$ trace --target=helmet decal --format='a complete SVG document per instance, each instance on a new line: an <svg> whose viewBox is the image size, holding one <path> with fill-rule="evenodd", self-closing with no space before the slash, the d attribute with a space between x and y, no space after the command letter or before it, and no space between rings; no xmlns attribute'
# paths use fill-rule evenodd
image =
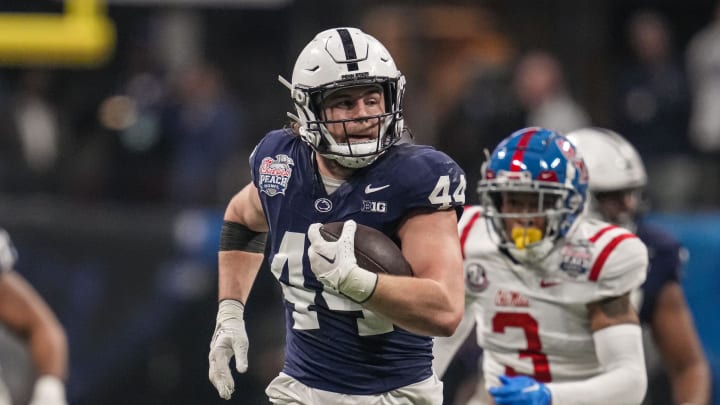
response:
<svg viewBox="0 0 720 405"><path fill-rule="evenodd" d="M354 44L351 36L347 28L341 28L337 30L337 31L340 36L344 50L345 50L345 55L347 60L355 60L357 57ZM347 64L347 71L355 71L359 70L359 66L356 62L352 62Z"/></svg>
<svg viewBox="0 0 720 405"><path fill-rule="evenodd" d="M531 128L530 130L524 131L518 141L512 157L510 163L511 167L510 168L511 171L523 171L528 170L523 161L523 158L526 151L527 146L532 138L537 132L537 128Z"/></svg>

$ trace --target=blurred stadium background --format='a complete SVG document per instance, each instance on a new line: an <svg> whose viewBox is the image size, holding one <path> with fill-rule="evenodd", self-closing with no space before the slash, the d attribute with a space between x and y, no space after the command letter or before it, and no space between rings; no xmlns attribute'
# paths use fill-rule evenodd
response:
<svg viewBox="0 0 720 405"><path fill-rule="evenodd" d="M314 33L332 26L357 25L383 40L408 78L407 119L418 142L434 144L458 159L472 180L477 178L483 150L525 123L531 107L518 101L513 77L515 64L529 51L541 49L553 55L563 70L565 90L591 123L616 129L637 143L650 169L650 219L674 231L691 252L683 284L715 376L715 389L720 388L720 318L716 313L720 283L717 266L720 261L720 149L692 142L688 131L694 96L688 77L664 76L665 65L656 71L648 67L630 36L630 24L639 15L659 16L666 31L667 65L683 68L690 41L713 21L715 0L511 0L441 1L343 0L5 0L0 3L0 225L10 232L20 253L18 268L52 305L68 332L71 352L70 404L223 404L207 380L207 354L216 308L216 249L224 204L250 178L246 157L265 131L284 125L290 105L287 91L277 81L278 73L290 78L295 57ZM261 274L246 311L251 344L249 373L238 378L235 403L262 404L264 387L282 366L283 322L278 290L268 271ZM20 404L29 396L31 368L21 345L5 332L0 357L4 375Z"/></svg>

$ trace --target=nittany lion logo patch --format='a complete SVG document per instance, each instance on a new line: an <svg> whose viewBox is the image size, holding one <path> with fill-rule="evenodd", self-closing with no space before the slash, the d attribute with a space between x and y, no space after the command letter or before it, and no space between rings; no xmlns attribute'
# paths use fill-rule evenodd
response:
<svg viewBox="0 0 720 405"><path fill-rule="evenodd" d="M280 194L285 195L286 189L292 174L294 163L293 159L284 154L278 154L274 159L271 157L266 157L262 159L259 170L259 190L271 197Z"/></svg>

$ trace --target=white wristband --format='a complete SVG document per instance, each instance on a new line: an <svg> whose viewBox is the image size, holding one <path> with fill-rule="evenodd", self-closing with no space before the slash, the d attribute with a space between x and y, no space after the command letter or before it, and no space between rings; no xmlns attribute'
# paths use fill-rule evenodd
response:
<svg viewBox="0 0 720 405"><path fill-rule="evenodd" d="M378 275L372 272L365 270L358 266L354 266L347 274L338 287L339 291L346 296L358 303L364 303L371 297L375 290L376 284L377 286Z"/></svg>
<svg viewBox="0 0 720 405"><path fill-rule="evenodd" d="M243 320L244 309L244 305L240 302L236 300L232 299L223 299L219 304L216 320L218 324L219 324L228 319L235 318Z"/></svg>
<svg viewBox="0 0 720 405"><path fill-rule="evenodd" d="M34 387L32 398L32 403L49 403L56 404L65 403L65 385L63 381L56 376L50 375L43 375L36 380Z"/></svg>

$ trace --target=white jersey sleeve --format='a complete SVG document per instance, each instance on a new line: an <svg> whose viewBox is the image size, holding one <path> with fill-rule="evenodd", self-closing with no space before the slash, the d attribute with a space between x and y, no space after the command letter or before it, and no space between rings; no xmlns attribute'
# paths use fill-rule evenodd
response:
<svg viewBox="0 0 720 405"><path fill-rule="evenodd" d="M14 268L17 258L17 254L8 233L4 229L0 229L0 274L11 270Z"/></svg>
<svg viewBox="0 0 720 405"><path fill-rule="evenodd" d="M461 236L470 227L482 216L482 206L465 206L461 217L458 221L458 231Z"/></svg>
<svg viewBox="0 0 720 405"><path fill-rule="evenodd" d="M464 316L453 335L446 337L435 337L433 347L433 370L438 377L442 378L450 364L460 348L471 333L474 331L476 315L473 310L473 305L465 308Z"/></svg>
<svg viewBox="0 0 720 405"><path fill-rule="evenodd" d="M478 275L472 274L473 268L468 269L466 265L464 270L466 283L465 308L463 319L453 335L449 337L437 337L434 339L433 354L433 367L434 371L438 376L442 377L459 349L476 326L476 321L483 321L477 312L478 307L477 302L477 297L470 286ZM481 207L477 206L466 206L461 217L458 222L458 230L461 241L463 252L462 252L464 258L465 254L464 246L472 229L481 217Z"/></svg>
<svg viewBox="0 0 720 405"><path fill-rule="evenodd" d="M484 218L481 206L466 206L458 223L458 230L461 246L461 251L464 261L465 293L465 303L466 309L472 305L477 299L477 284L483 284L485 275L481 267L475 265L473 261L467 259L475 256L475 250L480 243L485 242L489 242L489 240L484 240L487 233L483 232L487 225Z"/></svg>
<svg viewBox="0 0 720 405"><path fill-rule="evenodd" d="M597 283L596 294L597 300L622 295L642 285L646 277L648 265L648 255L646 246L639 238L624 228L609 226L607 231L599 237L597 241L601 249L597 252L589 274L588 279Z"/></svg>

